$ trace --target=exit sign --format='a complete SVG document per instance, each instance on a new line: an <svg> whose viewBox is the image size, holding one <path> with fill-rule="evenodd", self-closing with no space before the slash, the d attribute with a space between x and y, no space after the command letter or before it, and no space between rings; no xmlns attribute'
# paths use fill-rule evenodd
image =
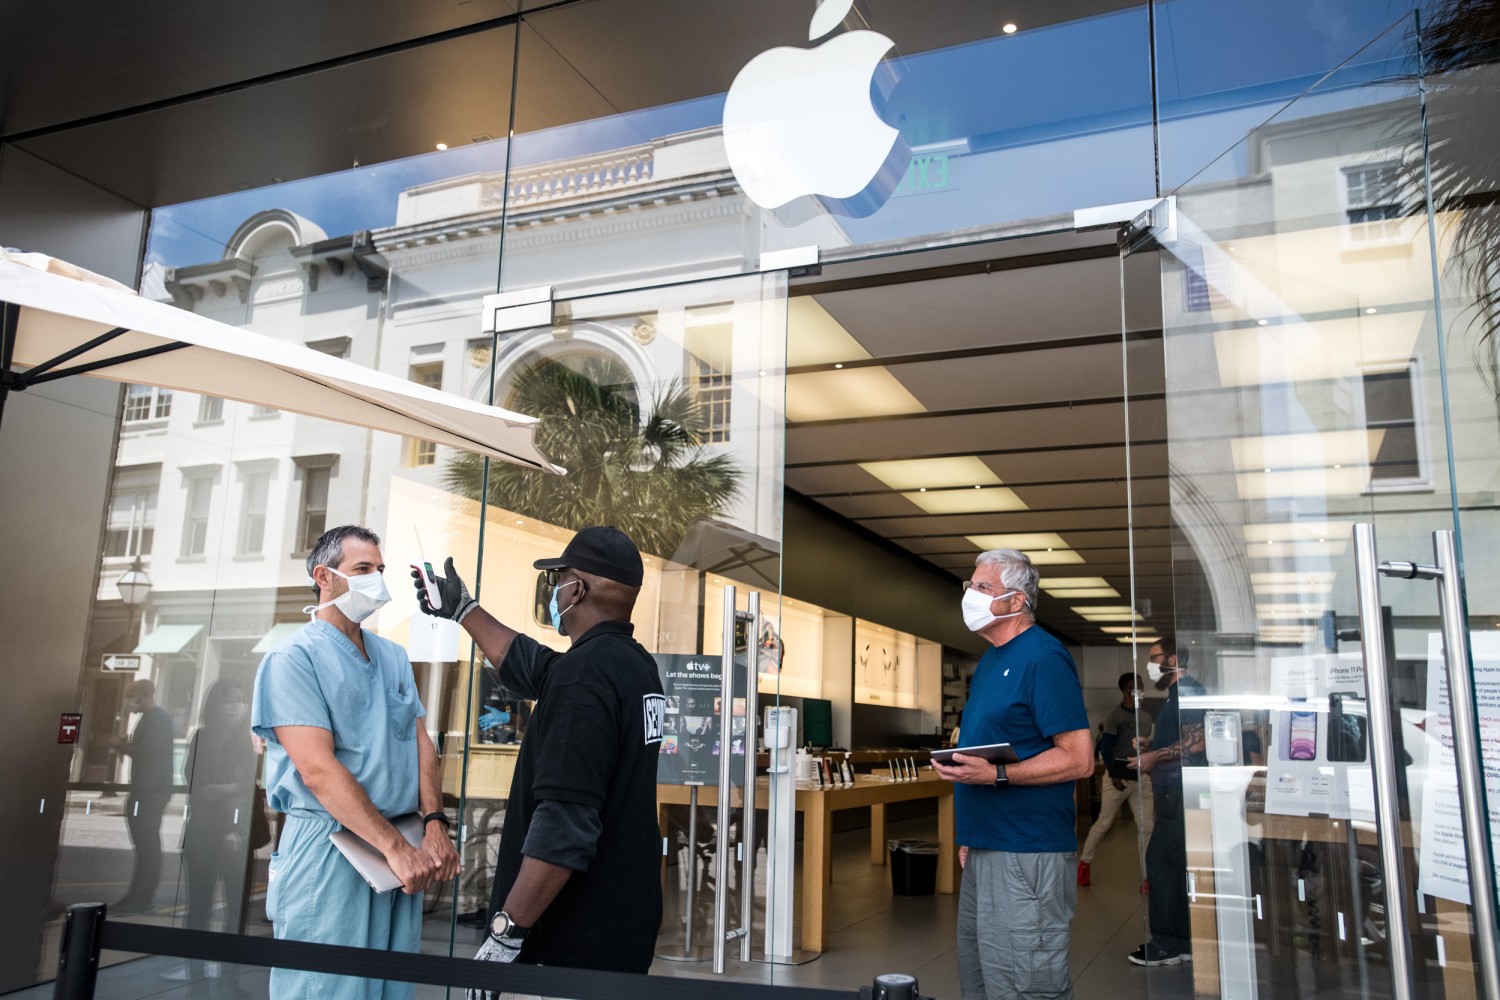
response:
<svg viewBox="0 0 1500 1000"><path fill-rule="evenodd" d="M948 154L917 154L912 157L905 175L895 193L899 195L917 194L948 188L950 183L950 158Z"/></svg>
<svg viewBox="0 0 1500 1000"><path fill-rule="evenodd" d="M104 671L133 672L139 671L144 666L144 657L139 654L104 654L101 659L101 666Z"/></svg>

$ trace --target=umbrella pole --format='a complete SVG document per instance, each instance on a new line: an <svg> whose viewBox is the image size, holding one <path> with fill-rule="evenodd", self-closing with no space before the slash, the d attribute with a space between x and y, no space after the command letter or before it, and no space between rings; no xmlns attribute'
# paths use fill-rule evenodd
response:
<svg viewBox="0 0 1500 1000"><path fill-rule="evenodd" d="M20 307L12 303L0 303L0 421L2 421L6 402L14 376L11 367L18 330Z"/></svg>

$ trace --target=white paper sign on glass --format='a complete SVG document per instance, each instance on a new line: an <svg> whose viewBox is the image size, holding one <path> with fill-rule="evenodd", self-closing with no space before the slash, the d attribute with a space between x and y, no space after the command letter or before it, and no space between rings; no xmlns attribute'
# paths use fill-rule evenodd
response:
<svg viewBox="0 0 1500 1000"><path fill-rule="evenodd" d="M1471 901L1459 798L1446 669L1440 633L1429 634L1425 717L1415 722L1403 721L1404 747L1412 759L1407 772L1413 817L1421 817L1418 829L1418 892L1465 904ZM1500 633L1474 631L1471 637L1480 744L1485 761L1484 771L1492 842L1500 835L1500 743Z"/></svg>

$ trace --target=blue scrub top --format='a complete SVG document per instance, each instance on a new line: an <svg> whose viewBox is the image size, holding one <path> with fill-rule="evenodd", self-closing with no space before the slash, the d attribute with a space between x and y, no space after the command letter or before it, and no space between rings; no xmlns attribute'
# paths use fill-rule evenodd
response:
<svg viewBox="0 0 1500 1000"><path fill-rule="evenodd" d="M367 630L363 636L368 661L349 638L329 623L316 619L266 654L255 677L251 721L253 731L267 741L266 782L268 804L279 812L307 811L327 816L326 810L303 782L273 730L280 726L313 726L332 732L335 757L347 768L381 814L390 818L418 810L419 803L419 770L415 722L426 714L417 696L411 663L402 647Z"/></svg>
<svg viewBox="0 0 1500 1000"><path fill-rule="evenodd" d="M1090 729L1075 662L1059 641L1040 627L1032 626L1003 645L989 649L979 663L962 716L962 743L972 746L1008 742L1023 761L1055 746L1052 738L1060 733ZM1065 781L1048 785L995 787L964 784L955 785L957 843L972 848L1023 853L1076 851L1074 782Z"/></svg>

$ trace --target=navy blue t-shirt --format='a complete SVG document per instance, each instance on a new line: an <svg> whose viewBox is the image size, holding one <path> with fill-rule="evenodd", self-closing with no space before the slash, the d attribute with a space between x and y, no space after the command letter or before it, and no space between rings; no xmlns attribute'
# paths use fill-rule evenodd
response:
<svg viewBox="0 0 1500 1000"><path fill-rule="evenodd" d="M1052 738L1060 733L1090 729L1075 662L1060 642L1040 627L1032 626L1002 646L991 648L980 660L963 713L962 741L966 746L1008 742L1023 761L1055 746ZM1073 781L1064 781L1049 785L995 787L964 784L955 786L957 844L973 848L1021 853L1071 852L1077 849Z"/></svg>

